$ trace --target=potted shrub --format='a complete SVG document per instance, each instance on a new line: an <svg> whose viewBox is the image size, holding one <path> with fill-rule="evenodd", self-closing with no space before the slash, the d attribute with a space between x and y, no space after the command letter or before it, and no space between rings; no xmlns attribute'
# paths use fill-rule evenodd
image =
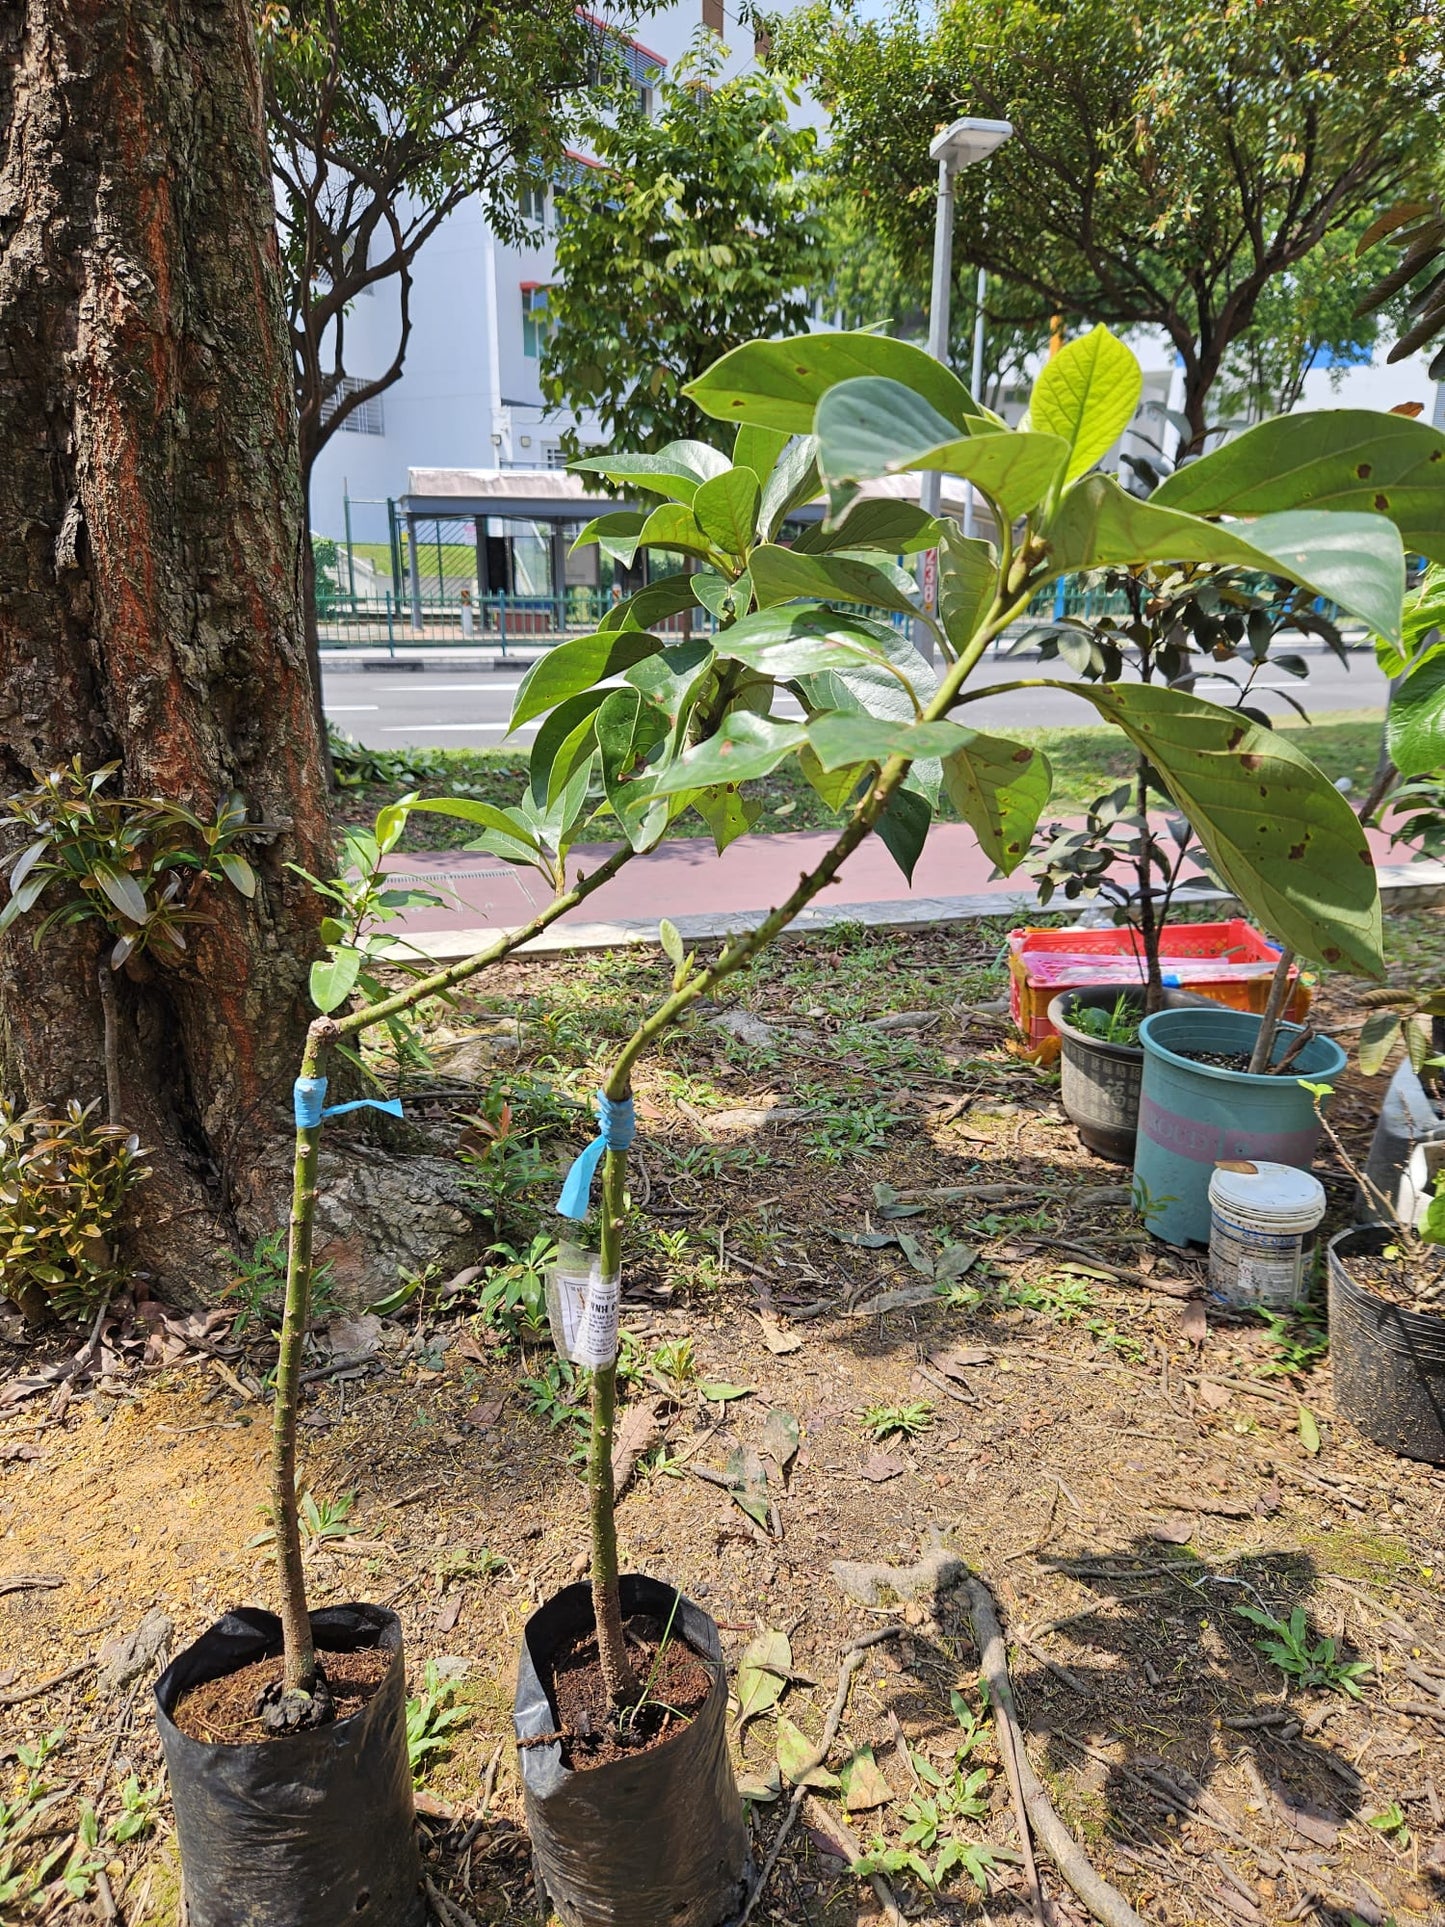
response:
<svg viewBox="0 0 1445 1927"><path fill-rule="evenodd" d="M1374 1441L1397 1454L1445 1465L1445 1190L1432 1175L1427 1188L1422 1176L1418 1223L1413 1209L1405 1213L1357 1167L1322 1111L1331 1087L1313 1081L1304 1088L1319 1109L1321 1126L1365 1195L1377 1222L1344 1229L1329 1242L1327 1262L1330 1347L1336 1411Z"/></svg>
<svg viewBox="0 0 1445 1927"><path fill-rule="evenodd" d="M943 789L1006 874L1022 860L1051 786L1043 755L972 727L970 672L1048 582L1085 569L1174 559L1287 574L1395 634L1404 579L1399 532L1370 511L1278 516L1225 525L1135 502L1093 467L1134 413L1139 367L1125 346L1101 328L1068 346L1039 374L1025 431L988 416L947 369L903 343L875 336L821 335L736 348L687 390L705 413L752 429L811 437L830 513L804 554L764 543L749 564L758 608L700 645L690 673L725 662L740 700L701 743L676 726L688 703L659 636L637 646L651 664L619 752L597 731L605 781L629 783L628 810L640 814L720 780L743 785L796 756L809 783L848 814L832 847L753 931L732 937L704 964L663 928L674 972L671 994L641 1022L609 1070L599 1097L601 1130L563 1191L563 1215L584 1217L595 1164L604 1163L597 1249L574 1248L553 1278L562 1346L592 1369L589 1468L592 1582L546 1602L525 1631L515 1715L540 1880L567 1927L626 1921L633 1927L714 1927L736 1906L741 1850L725 1757L709 1736L721 1668L708 1626L670 1586L618 1575L611 1479L616 1339L633 1067L665 1030L781 934L875 828L912 862ZM1227 884L1294 944L1379 974L1378 898L1360 826L1326 778L1254 720L1166 686L1054 684L1040 677L1013 686L1073 687L1149 758L1167 795L1190 819ZM872 511L860 487L878 476L934 467L971 480L988 499L999 548L939 525L938 674L892 629L833 605L859 600L847 533ZM676 499L652 517L683 552L702 553L724 500L677 455L644 459ZM655 1707L657 1658L681 1643L712 1683L666 1720ZM598 701L598 678L581 659L545 685L549 706ZM702 1814L695 1844L672 1820L678 1811ZM802 704L803 721L773 716L782 695ZM640 1647L628 1643L625 1615L641 1610ZM1348 436L1329 473L1348 474ZM741 520L752 496L728 483ZM1271 809L1251 807L1262 786Z"/></svg>
<svg viewBox="0 0 1445 1927"><path fill-rule="evenodd" d="M752 584L752 561L793 507L820 488L811 453L785 435L740 435L736 461L694 442L675 453L701 502L696 547L665 512L603 516L581 538L691 552L704 565L680 583L669 577L609 612L605 631L557 646L533 666L519 691L514 722L551 711L534 745L530 788L514 809L466 799L405 797L379 812L373 833L351 833L349 874L331 883L308 879L328 897L327 956L312 967L312 999L324 1014L311 1026L296 1087L293 1201L273 1421L271 1487L280 1613L231 1612L176 1660L156 1685L158 1718L171 1777L190 1927L342 1926L342 1922L401 1927L423 1916L404 1729L405 1685L400 1623L387 1609L359 1604L312 1614L307 1607L297 1505L296 1444L299 1378L310 1307L319 1151L324 1118L368 1105L400 1114L396 1101L367 1098L328 1108L325 1097L334 1057L367 1074L355 1047L368 1030L386 1029L398 1050L412 1047L407 1014L505 958L601 886L690 806L708 823L720 850L755 819L727 769L662 799L641 796L629 786L634 769L670 729L695 750L756 693L740 663L688 642L669 649L639 626L693 605L709 606L725 631L770 591L766 561ZM444 970L424 972L388 946L384 925L402 904L385 871L413 809L454 816L482 832L468 847L536 866L555 894L527 925ZM884 504L885 513L850 529L849 583L886 608L904 599L889 555L933 533L932 519L906 504ZM577 828L597 813L617 820L627 840L587 875L568 881ZM591 691L583 702L554 705L552 691L580 676ZM676 1635L706 1642L691 1607L678 1608ZM408 982L389 994L376 972L399 961ZM711 1685L708 1719L721 1726L722 1708ZM591 787L600 765L603 800L594 806Z"/></svg>
<svg viewBox="0 0 1445 1927"><path fill-rule="evenodd" d="M1085 602L1098 598L1102 610L1065 617L1025 633L1019 647L1038 646L1042 660L1060 659L1085 680L1116 681L1127 668L1142 681L1191 690L1207 662L1210 679L1233 685L1232 706L1267 726L1269 718L1250 701L1255 678L1268 662L1302 678L1309 672L1303 656L1273 649L1283 634L1316 634L1343 657L1340 633L1296 584L1200 566L1169 569L1157 567L1103 570L1079 585ZM1173 977L1164 937L1182 895L1215 882L1187 818L1179 814L1143 752L1128 782L1093 800L1081 824L1054 823L1041 835L1026 867L1037 879L1041 903L1099 898L1134 937L1133 956L1122 960L1114 978L1063 997L1058 1012L1099 1009L1123 994L1141 1017L1163 1008ZM1136 1033L1125 1038L1118 1024L1101 1040L1096 1017L1066 1029L1052 1004L1049 1018L1062 1039L1062 1103L1087 1146L1120 1162L1132 1159L1144 1060ZM1217 992L1218 1001L1259 1009L1271 973L1257 968L1251 977L1226 960ZM1231 942L1230 925L1190 925L1189 948L1204 955ZM1303 1017L1309 998L1294 994L1290 1014Z"/></svg>

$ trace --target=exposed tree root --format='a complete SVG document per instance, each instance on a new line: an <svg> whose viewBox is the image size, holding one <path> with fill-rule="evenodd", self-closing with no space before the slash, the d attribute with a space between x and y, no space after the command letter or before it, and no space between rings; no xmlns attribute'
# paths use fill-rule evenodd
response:
<svg viewBox="0 0 1445 1927"><path fill-rule="evenodd" d="M1001 1750L1006 1766L1012 1759L1016 1775L1016 1798L1021 1801L1029 1825L1065 1881L1103 1927L1147 1927L1123 1896L1097 1873L1058 1814L1033 1771L1024 1744L1011 1689L1004 1640L990 1592L980 1579L970 1577L963 1582L980 1657L982 1674L988 1684Z"/></svg>

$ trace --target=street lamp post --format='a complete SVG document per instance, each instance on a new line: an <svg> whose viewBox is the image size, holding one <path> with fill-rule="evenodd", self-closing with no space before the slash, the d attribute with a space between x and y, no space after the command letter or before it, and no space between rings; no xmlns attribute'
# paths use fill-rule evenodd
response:
<svg viewBox="0 0 1445 1927"><path fill-rule="evenodd" d="M954 217L954 176L963 167L987 158L1012 134L1012 125L1005 121L963 118L941 130L930 145L930 157L939 163L928 352L940 361L948 364ZM986 278L981 270L978 279L978 304L973 347L973 385L975 394L981 386L984 342L983 298ZM927 470L920 478L920 505L927 514L937 515L941 502L942 474ZM924 556L924 604L932 612L937 600L937 563ZM932 632L921 622L916 626L920 649L930 661L934 653ZM970 489L965 508L965 534L973 533L973 495Z"/></svg>

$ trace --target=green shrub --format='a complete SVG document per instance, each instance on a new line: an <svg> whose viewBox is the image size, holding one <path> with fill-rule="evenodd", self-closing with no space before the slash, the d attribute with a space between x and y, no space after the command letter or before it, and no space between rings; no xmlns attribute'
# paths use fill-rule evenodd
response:
<svg viewBox="0 0 1445 1927"><path fill-rule="evenodd" d="M149 1175L135 1134L94 1120L99 1099L84 1107L70 1101L63 1116L49 1116L40 1107L21 1112L0 1098L0 1283L6 1295L31 1317L48 1310L64 1319L82 1319L95 1313L125 1275L115 1264L114 1228L128 1191Z"/></svg>

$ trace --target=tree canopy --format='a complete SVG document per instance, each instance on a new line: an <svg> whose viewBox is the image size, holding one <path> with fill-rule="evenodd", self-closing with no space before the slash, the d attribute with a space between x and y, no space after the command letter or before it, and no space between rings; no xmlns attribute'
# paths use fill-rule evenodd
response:
<svg viewBox="0 0 1445 1927"><path fill-rule="evenodd" d="M1011 120L1015 136L987 163L959 175L955 258L1030 291L1065 316L1163 328L1182 358L1191 437L1203 437L1209 393L1273 280L1298 266L1317 245L1397 193L1433 147L1445 77L1439 64L1439 6L1428 0L956 0L925 16L913 0L879 20L824 0L778 24L774 52L786 69L809 82L834 115L834 161L906 261L925 259L931 243L934 170L926 154L933 127L965 114Z"/></svg>
<svg viewBox="0 0 1445 1927"><path fill-rule="evenodd" d="M522 183L561 160L568 102L606 66L606 40L569 0L412 0L402 8L386 0L261 0L258 25L296 377L303 479L326 442L355 410L393 385L402 372L410 331L411 272L418 251L463 200L480 193L490 222L503 237L520 232ZM347 368L347 315L356 298L389 281L397 288L398 322L391 362L360 379Z"/></svg>
<svg viewBox="0 0 1445 1927"><path fill-rule="evenodd" d="M550 329L542 365L542 390L552 404L597 411L605 437L624 435L628 448L650 451L697 428L697 415L681 390L729 348L753 336L793 332L805 326L823 241L816 196L814 131L788 122L794 96L778 78L758 71L715 86L721 54L703 47L663 83L655 118L633 105L589 119L582 136L599 165L583 169L558 193L557 280L550 294Z"/></svg>

